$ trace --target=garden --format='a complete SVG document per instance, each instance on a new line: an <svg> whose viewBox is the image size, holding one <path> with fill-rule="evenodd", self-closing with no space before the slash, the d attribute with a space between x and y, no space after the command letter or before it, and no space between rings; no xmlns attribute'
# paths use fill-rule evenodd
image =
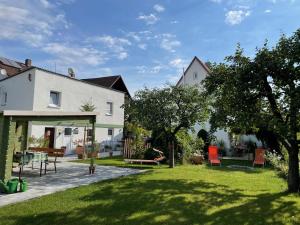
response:
<svg viewBox="0 0 300 225"><path fill-rule="evenodd" d="M0 211L0 222L7 225L24 224L151 224L299 224L300 218L299 176L300 104L300 76L299 69L300 29L290 37L282 36L275 47L269 48L267 44L258 49L253 59L244 55L243 49L239 46L234 54L226 58L225 62L217 64L210 64L211 73L200 86L177 86L167 85L161 88L145 89L140 90L124 105L126 113L125 136L129 158L139 160L137 164L125 162L123 157L117 156L101 159L96 159L92 162L97 166L112 166L145 170L140 174L127 176L67 190L25 202L3 207ZM230 143L227 147L224 140L216 139L214 132L218 129L224 129L230 133ZM245 145L247 157L240 159L231 153L240 145ZM264 162L259 166L253 167L258 155L257 149L264 149L260 158ZM210 151L217 148L216 165L212 162ZM256 137L255 141L245 140L241 137L248 136ZM87 163L91 161L83 159L76 162ZM161 159L157 165L145 163L157 161ZM204 125L208 120L210 124L210 130ZM201 129L195 130L195 124L199 125Z"/></svg>

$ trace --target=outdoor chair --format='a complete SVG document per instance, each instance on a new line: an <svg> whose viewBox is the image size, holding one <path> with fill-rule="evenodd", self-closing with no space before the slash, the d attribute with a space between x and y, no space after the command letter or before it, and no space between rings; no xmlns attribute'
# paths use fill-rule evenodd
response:
<svg viewBox="0 0 300 225"><path fill-rule="evenodd" d="M265 162L265 149L259 148L255 150L255 160L253 162L253 168L256 165L262 165L264 168Z"/></svg>
<svg viewBox="0 0 300 225"><path fill-rule="evenodd" d="M208 151L209 152L208 159L211 165L215 165L213 164L220 165L221 167L221 162L218 155L218 150L217 146L209 146Z"/></svg>

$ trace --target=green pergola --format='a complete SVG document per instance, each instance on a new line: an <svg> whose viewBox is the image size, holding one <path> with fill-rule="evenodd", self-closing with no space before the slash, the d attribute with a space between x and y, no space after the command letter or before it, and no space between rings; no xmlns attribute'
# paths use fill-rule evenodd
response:
<svg viewBox="0 0 300 225"><path fill-rule="evenodd" d="M47 123L56 122L61 122L61 124L72 126L92 126L92 146L94 146L95 134L95 129L96 117L97 113L93 112L53 112L49 111L45 112L25 111L17 111L9 110L0 112L0 180L7 182L11 178L13 158L14 151L17 149L27 149L28 135L28 121L34 121Z"/></svg>

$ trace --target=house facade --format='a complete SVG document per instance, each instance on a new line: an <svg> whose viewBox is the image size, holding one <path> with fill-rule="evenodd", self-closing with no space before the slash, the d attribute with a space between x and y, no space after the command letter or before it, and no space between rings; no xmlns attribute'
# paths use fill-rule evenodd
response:
<svg viewBox="0 0 300 225"><path fill-rule="evenodd" d="M201 61L198 57L195 56L181 77L177 83L177 86L181 86L196 85L201 89L201 82L209 75L210 71L207 65ZM218 141L222 140L225 144L226 149L228 154L232 154L229 151L231 147L230 138L229 133L222 129L218 129L214 134L217 140ZM251 140L253 142L257 142L255 143L259 146L263 144L262 143L256 139L257 138L253 135L242 135L239 141L243 141L243 142ZM202 129L208 131L210 130L210 126L209 122L207 122L203 125L197 124L195 126L195 131L197 132Z"/></svg>
<svg viewBox="0 0 300 225"><path fill-rule="evenodd" d="M180 79L177 83L177 86L181 86L198 85L201 90L201 83L206 77L209 73L209 69L199 58L195 56L187 68L184 72ZM223 130L219 129L213 134L216 136L217 140L223 140L225 144L227 149L230 147L230 143L229 134ZM208 121L204 125L196 124L194 128L197 133L202 129L206 130L208 132L210 129L210 125Z"/></svg>
<svg viewBox="0 0 300 225"><path fill-rule="evenodd" d="M120 107L124 104L125 94L124 92L97 84L77 79L76 78L60 74L40 68L32 66L14 75L3 78L0 82L0 111L7 110L19 110L49 112L81 112L81 106L88 103L94 105L97 114L95 135L96 143L99 143L101 149L108 145L114 149L123 136L124 116L124 109ZM88 140L91 135L91 127L87 124L78 125L74 126L70 121L63 122L63 121L36 121L29 122L28 131L28 137L35 137L37 138L47 136L49 139L49 147L59 148L65 145L67 154L73 153L77 144L83 144L83 139Z"/></svg>

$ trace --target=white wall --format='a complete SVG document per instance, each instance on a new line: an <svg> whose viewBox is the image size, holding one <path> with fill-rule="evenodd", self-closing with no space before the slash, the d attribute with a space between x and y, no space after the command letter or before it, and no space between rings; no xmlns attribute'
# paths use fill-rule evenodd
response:
<svg viewBox="0 0 300 225"><path fill-rule="evenodd" d="M61 148L62 146L66 146L66 154L73 154L76 147L76 144L78 140L83 140L84 136L84 127L72 126L64 126L42 125L35 125L29 124L29 128L28 133L31 138L33 136L37 138L42 137L44 137L45 129L47 127L54 127L55 131L54 148ZM108 134L108 128L96 128L95 133L95 141L96 143L100 143L103 148L106 144L110 145L112 140L115 145L117 141L121 141L123 133L123 129L121 128L114 128L113 131L114 135L112 139L111 138ZM76 128L78 128L78 134L66 135L64 133L64 129L67 128L72 128L72 130ZM87 127L87 129L91 128L92 127ZM82 141L81 144L83 144Z"/></svg>
<svg viewBox="0 0 300 225"><path fill-rule="evenodd" d="M101 124L124 125L124 109L120 107L124 104L124 99L125 95L124 93L101 87L88 84L77 80L73 80L67 77L56 75L39 70L36 69L36 87L34 91L34 99L33 110L38 111L66 111L73 112L80 111L80 106L91 99L96 108L94 112L99 112L96 123ZM50 91L56 91L61 93L61 108L53 108L49 107ZM106 102L109 101L113 102L113 115L109 116L105 115L107 107Z"/></svg>
<svg viewBox="0 0 300 225"><path fill-rule="evenodd" d="M192 64L185 73L184 77L182 78L178 84L178 86L183 85L196 85L194 84L200 85L200 83L208 74L207 72L200 63L196 60L194 60L194 62ZM196 79L194 79L194 75L195 71L198 75Z"/></svg>
<svg viewBox="0 0 300 225"><path fill-rule="evenodd" d="M1 95L0 98L0 110L18 110L41 111L55 111L76 112L80 112L80 106L91 99L96 108L95 112L99 112L96 122L97 126L103 126L96 128L96 142L100 143L112 139L108 134L108 128L103 127L115 127L116 124L119 128L113 128L113 140L121 140L123 135L124 115L124 111L121 107L124 103L125 94L121 92L89 84L76 80L46 72L38 69L32 69L28 71L0 82L0 87L7 92L7 104L1 107ZM73 134L72 137L68 136L64 136L64 126L55 126L55 148L66 146L69 154L76 146L72 143L77 139L83 139L84 127L78 127L79 131L78 135ZM45 127L54 127L46 125L32 125L30 122L28 132L29 136L44 137ZM49 107L50 91L56 91L61 93L61 108L53 108ZM105 115L107 107L106 102L108 101L113 102L113 112L112 116ZM28 74L31 74L31 80L29 80ZM62 131L60 135L58 133Z"/></svg>
<svg viewBox="0 0 300 225"><path fill-rule="evenodd" d="M197 60L194 60L190 67L189 67L187 71L185 71L185 75L180 81L177 86L186 85L198 85L200 90L202 88L201 85L201 81L204 80L208 73L203 67ZM228 133L221 129L219 129L213 134L216 136L217 140L223 140L227 149L230 147L230 142ZM207 121L204 125L196 124L194 127L196 134L200 129L204 129L207 131L211 130L210 129L210 125ZM193 73L197 73L197 77L195 78Z"/></svg>
<svg viewBox="0 0 300 225"><path fill-rule="evenodd" d="M33 69L25 72L24 73L4 80L0 80L0 111L7 110L32 110L33 108L33 99L35 83L35 77ZM1 101L3 96L2 97L3 92L7 92L7 101L6 105L2 105ZM29 79L29 74L31 74L31 82Z"/></svg>

